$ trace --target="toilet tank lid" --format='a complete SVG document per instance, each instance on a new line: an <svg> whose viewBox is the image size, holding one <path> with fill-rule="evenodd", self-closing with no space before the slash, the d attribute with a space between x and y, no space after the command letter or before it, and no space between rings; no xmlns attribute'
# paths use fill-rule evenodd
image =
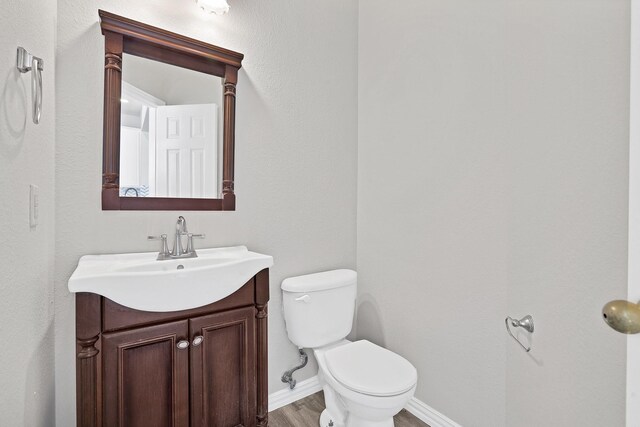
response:
<svg viewBox="0 0 640 427"><path fill-rule="evenodd" d="M309 292L327 290L356 284L357 280L357 272L349 269L339 269L288 278L283 281L281 286L282 290L290 292Z"/></svg>

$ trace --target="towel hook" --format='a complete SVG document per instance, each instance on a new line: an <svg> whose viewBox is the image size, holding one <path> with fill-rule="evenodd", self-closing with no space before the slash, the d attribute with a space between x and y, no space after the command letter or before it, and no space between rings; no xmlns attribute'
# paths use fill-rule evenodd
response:
<svg viewBox="0 0 640 427"><path fill-rule="evenodd" d="M43 95L42 72L44 69L44 62L42 59L31 54L22 47L17 47L17 69L22 73L26 73L32 71L31 88L33 104L33 112L32 119L34 124L39 124L42 111L42 99Z"/></svg>
<svg viewBox="0 0 640 427"><path fill-rule="evenodd" d="M527 315L519 320L513 318L509 316L505 319L505 324L507 331L512 338L518 342L523 349L527 352L531 351L531 346L527 347L512 333L510 326L517 327L521 327L530 333L534 333L534 324L533 319L531 315Z"/></svg>

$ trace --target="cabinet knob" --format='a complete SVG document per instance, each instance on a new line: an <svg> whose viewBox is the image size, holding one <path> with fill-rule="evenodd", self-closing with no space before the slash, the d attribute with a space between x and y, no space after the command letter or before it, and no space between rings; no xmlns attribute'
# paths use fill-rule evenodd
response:
<svg viewBox="0 0 640 427"><path fill-rule="evenodd" d="M189 341L185 340L180 340L177 344L177 348L181 350L187 349L189 345Z"/></svg>
<svg viewBox="0 0 640 427"><path fill-rule="evenodd" d="M192 343L194 347L197 346L198 346L203 342L204 338L202 335L195 336Z"/></svg>

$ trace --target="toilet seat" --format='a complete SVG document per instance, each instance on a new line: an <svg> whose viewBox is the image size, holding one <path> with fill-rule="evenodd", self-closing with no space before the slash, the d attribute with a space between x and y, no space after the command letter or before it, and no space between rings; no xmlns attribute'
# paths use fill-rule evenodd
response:
<svg viewBox="0 0 640 427"><path fill-rule="evenodd" d="M366 340L361 340L336 347L327 351L325 357L327 368L336 381L352 391L372 396L393 396L402 394L412 389L417 384L417 372L414 366L404 358L388 350L378 346Z"/></svg>

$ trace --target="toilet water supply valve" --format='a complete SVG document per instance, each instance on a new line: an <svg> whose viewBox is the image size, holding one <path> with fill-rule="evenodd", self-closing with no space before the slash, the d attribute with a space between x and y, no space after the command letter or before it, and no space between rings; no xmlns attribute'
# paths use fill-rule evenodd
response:
<svg viewBox="0 0 640 427"><path fill-rule="evenodd" d="M291 389L295 389L296 381L293 377L293 373L297 370L301 369L306 366L308 360L308 356L304 350L305 349L299 348L299 353L301 364L287 371L282 375L281 380L284 383L288 383L290 388Z"/></svg>

